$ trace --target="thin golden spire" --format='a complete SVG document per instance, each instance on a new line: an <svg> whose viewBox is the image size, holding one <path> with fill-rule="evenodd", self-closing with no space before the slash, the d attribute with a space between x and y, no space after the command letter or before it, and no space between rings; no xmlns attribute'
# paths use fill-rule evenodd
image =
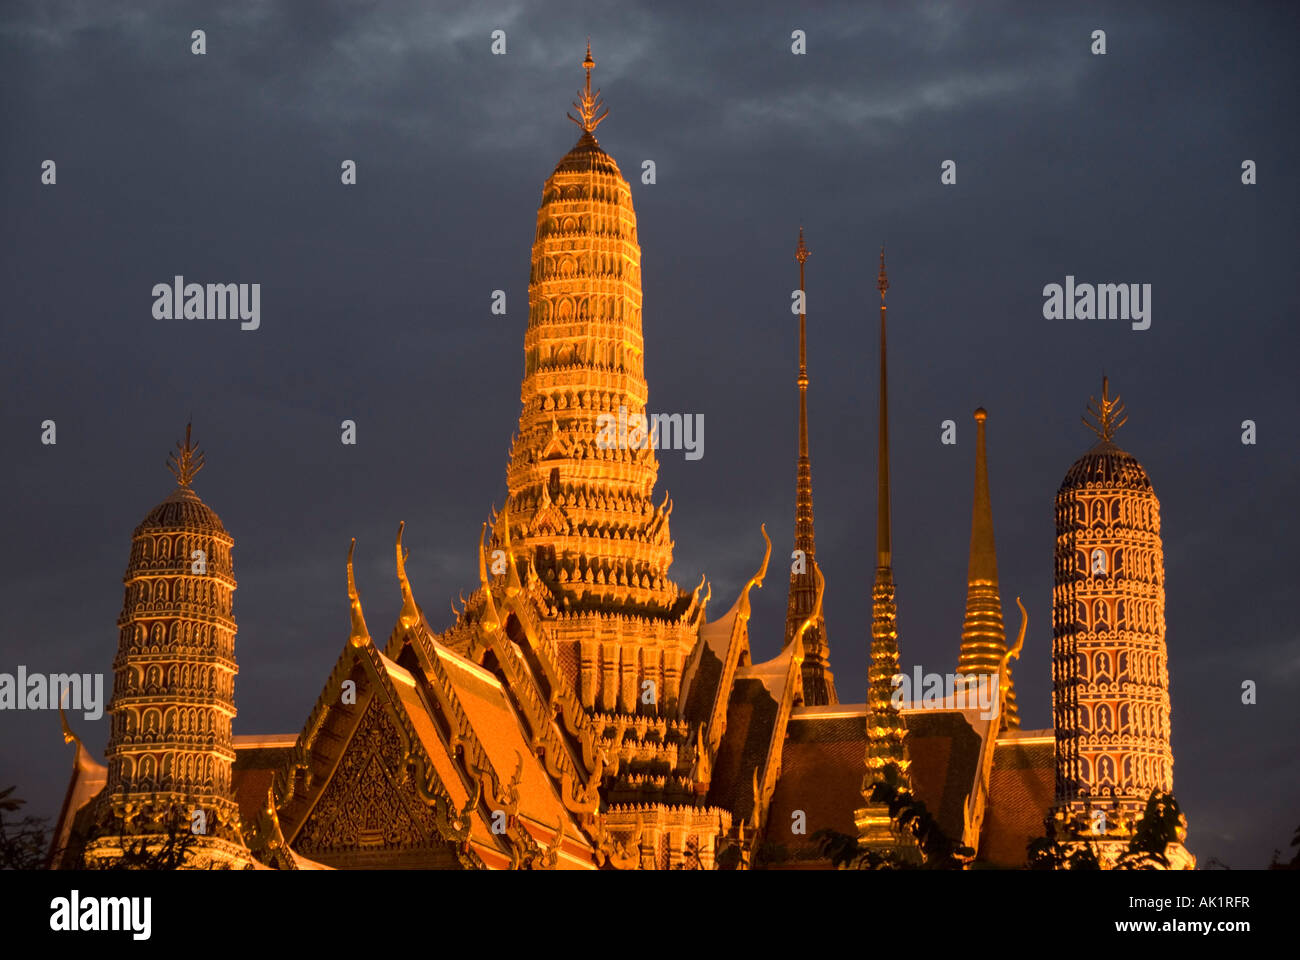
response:
<svg viewBox="0 0 1300 960"><path fill-rule="evenodd" d="M195 476L205 466L205 456L191 441L192 423L187 423L185 442L176 444L180 454L172 453L168 456L167 468L176 477L178 485L182 487L188 487Z"/></svg>
<svg viewBox="0 0 1300 960"><path fill-rule="evenodd" d="M1110 442L1115 434L1128 420L1124 412L1124 406L1118 395L1111 401L1108 392L1108 377L1103 376L1103 394L1100 404L1091 396L1086 412L1093 417L1095 422L1089 422L1086 415L1081 418L1083 423L1103 441Z"/></svg>
<svg viewBox="0 0 1300 960"><path fill-rule="evenodd" d="M972 518L972 530L968 571L968 580L991 581L996 587L998 578L987 461L985 424L989 415L982 406L975 410L973 417L977 425L975 477Z"/></svg>
<svg viewBox="0 0 1300 960"><path fill-rule="evenodd" d="M882 244L878 280L878 288L880 292L880 385L878 443L878 506L877 529L877 567L892 567L889 477L889 457L887 389L886 322L886 292L889 286L885 265L885 252Z"/></svg>
<svg viewBox="0 0 1300 960"><path fill-rule="evenodd" d="M817 602L818 586L821 575L815 560L815 533L809 443L807 396L808 379L807 362L805 265L810 254L800 225L795 257L799 265L799 290L802 301L799 313L799 358L797 384L799 393L799 422L796 503L795 549L803 554L804 572L792 571L788 593L785 645L793 643L801 633L807 633L804 643L803 675L805 705L825 705L838 703L830 666L824 619Z"/></svg>
<svg viewBox="0 0 1300 960"><path fill-rule="evenodd" d="M799 264L799 287L801 300L799 318L799 369L797 383L800 398L799 423L799 460L796 547L811 554L813 547L813 524L806 398L808 382L807 370L805 265L810 253L805 242L802 226L800 226L795 258ZM805 498L807 509L807 525L805 530L803 525ZM802 538L806 543L799 542Z"/></svg>
<svg viewBox="0 0 1300 960"><path fill-rule="evenodd" d="M880 313L880 387L878 469L877 564L873 588L870 663L868 673L867 774L863 784L869 808L872 783L893 773L904 783L908 782L910 761L907 745L907 733L900 713L893 703L893 677L900 672L896 596L892 568L889 489L885 290L889 289L882 246L878 284L881 296ZM880 813L877 808L870 822L879 823ZM876 843L863 833L863 843Z"/></svg>
<svg viewBox="0 0 1300 960"><path fill-rule="evenodd" d="M567 113L568 118L588 133L593 133L599 124L608 116L609 112L600 101L600 92L598 88L593 96L591 88L591 72L595 65L591 52L590 38L588 36L586 55L582 64L586 73L585 88L578 93L580 100L571 104L579 113L579 118Z"/></svg>
<svg viewBox="0 0 1300 960"><path fill-rule="evenodd" d="M985 424L989 414L981 407L976 409L973 416L977 424L975 472L966 605L957 673L964 675L998 676L1004 671L1004 709L1000 720L1001 729L1019 728L1020 722L1009 665L1005 663L1007 648L999 584L988 474Z"/></svg>

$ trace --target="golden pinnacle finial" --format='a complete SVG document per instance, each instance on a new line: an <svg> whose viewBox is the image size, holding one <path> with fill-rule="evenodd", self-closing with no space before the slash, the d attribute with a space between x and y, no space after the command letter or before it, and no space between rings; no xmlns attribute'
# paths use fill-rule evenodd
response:
<svg viewBox="0 0 1300 960"><path fill-rule="evenodd" d="M1086 413L1092 416L1095 422L1089 422L1086 415L1081 418L1083 423L1103 441L1110 442L1114 435L1127 421L1122 402L1118 394L1113 400L1109 397L1108 377L1103 376L1103 394L1100 404L1091 396Z"/></svg>
<svg viewBox="0 0 1300 960"><path fill-rule="evenodd" d="M799 229L799 234L795 257L800 264L804 264L810 255L810 252L805 243L802 225Z"/></svg>
<svg viewBox="0 0 1300 960"><path fill-rule="evenodd" d="M885 265L885 254L883 244L880 255L880 270L878 276L878 288L880 292L882 303L885 301L885 293L889 286Z"/></svg>
<svg viewBox="0 0 1300 960"><path fill-rule="evenodd" d="M590 38L588 38L586 55L582 64L586 72L585 88L578 93L580 100L572 104L579 114L579 118L567 113L568 118L588 133L592 133L601 122L607 117L609 112L600 101L600 89L593 94L591 88L591 72L595 65L590 46Z"/></svg>
<svg viewBox="0 0 1300 960"><path fill-rule="evenodd" d="M203 467L205 463L205 456L191 441L192 423L187 423L185 441L183 445L179 442L175 445L180 452L179 458L174 452L168 455L167 469L176 477L179 486L188 487L195 476Z"/></svg>

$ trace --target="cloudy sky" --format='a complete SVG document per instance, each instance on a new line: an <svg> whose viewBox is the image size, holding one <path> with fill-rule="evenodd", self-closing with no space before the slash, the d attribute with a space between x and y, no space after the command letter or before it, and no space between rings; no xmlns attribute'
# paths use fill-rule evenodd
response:
<svg viewBox="0 0 1300 960"><path fill-rule="evenodd" d="M530 250L542 182L578 135L566 118L589 34L609 116L598 136L632 183L643 252L645 353L651 410L705 415L704 458L664 452L659 486L674 496L675 580L690 587L706 572L721 611L761 559L760 521L787 556L794 526L797 324L789 309L797 227L807 230L811 440L818 540L833 666L843 701L864 700L874 519L876 259L884 243L889 264L895 558L903 664L945 673L956 665L964 601L976 405L988 407L990 471L1004 605L1013 630L1017 594L1029 608L1029 635L1015 678L1026 727L1050 727L1053 498L1065 470L1094 440L1078 419L1106 372L1131 416L1117 440L1146 466L1162 504L1176 786L1200 860L1261 867L1300 823L1295 586L1297 467L1296 12L1288 5L1128 5L774 3L639 3L594 12L590 3L108 3L9 2L0 21L0 408L3 463L0 670L111 672L131 529L174 485L162 464L190 417L209 462L195 487L235 537L239 733L298 732L348 634L344 557L355 535L358 582L373 631L386 634L400 606L390 547L403 519L415 593L436 627L451 621L449 601L475 585L477 525L503 497L507 447L517 424ZM73 758L50 712L0 714L0 787L15 782L35 813L56 814ZM155 320L151 287L179 274L191 281L261 283L261 329L241 332L237 321ZM1073 274L1080 282L1152 284L1150 330L1118 320L1044 320L1042 288ZM780 649L785 577L774 576L756 600L751 635L759 659ZM73 725L101 756L108 718ZM340 444L341 420L356 420L358 444ZM494 289L508 292L507 316L489 312ZM340 163L356 161L358 185L340 184ZM43 420L57 421L57 445L40 444ZM939 443L945 419L958 423L958 444ZM192 30L206 30L207 54L191 54ZM1256 161L1258 184L1241 184L1242 161ZM1244 419L1257 422L1258 443L1241 444ZM57 184L41 185L43 161L57 162ZM940 184L943 161L956 161L957 184ZM806 31L807 54L791 54L793 30ZM1105 30L1107 54L1091 54L1093 30ZM657 183L639 182L645 159L656 161ZM1258 704L1242 705L1245 680L1258 684ZM490 33L500 29L508 52L492 56Z"/></svg>

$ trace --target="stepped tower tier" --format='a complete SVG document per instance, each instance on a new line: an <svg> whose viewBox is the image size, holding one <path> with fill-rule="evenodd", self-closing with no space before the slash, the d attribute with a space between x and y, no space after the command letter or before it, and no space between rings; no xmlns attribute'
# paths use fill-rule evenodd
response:
<svg viewBox="0 0 1300 960"><path fill-rule="evenodd" d="M1104 813L1105 835L1127 839L1153 790L1171 791L1173 758L1170 743L1170 703L1164 612L1164 573L1159 504L1148 475L1136 459L1113 443L1113 434L1125 421L1119 397L1111 398L1104 379L1102 399L1094 413L1099 442L1069 468L1056 497L1055 585L1053 603L1053 701L1056 736L1056 794L1058 818L1091 831L1098 809Z"/></svg>
<svg viewBox="0 0 1300 960"><path fill-rule="evenodd" d="M238 810L232 794L234 694L236 625L232 610L233 579L232 539L217 516L195 493L190 483L204 464L187 428L185 442L173 456L177 488L135 528L127 571L111 702L110 740L106 751L107 783L96 819L97 838L86 846L86 859L118 855L120 838L163 837L172 830L197 834L198 858L191 865L239 866L250 862L242 840Z"/></svg>
<svg viewBox="0 0 1300 960"><path fill-rule="evenodd" d="M658 466L646 419L647 387L643 364L641 257L630 187L613 159L599 146L593 131L606 114L591 87L592 57L588 48L586 87L576 105L582 134L545 183L532 252L521 415L507 474L508 509L516 558L530 560L560 611L617 610L665 619L681 612L690 600L668 578L673 546L669 531L670 502L666 498L656 507L653 498Z"/></svg>

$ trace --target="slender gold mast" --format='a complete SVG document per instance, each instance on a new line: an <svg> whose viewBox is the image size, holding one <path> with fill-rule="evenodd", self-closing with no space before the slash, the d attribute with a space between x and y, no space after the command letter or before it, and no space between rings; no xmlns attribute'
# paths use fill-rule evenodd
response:
<svg viewBox="0 0 1300 960"><path fill-rule="evenodd" d="M897 613L892 566L889 479L888 411L887 402L886 295L888 283L882 247L878 283L881 298L880 311L880 384L878 446L877 566L873 591L871 656L868 685L868 708L867 788L892 768L905 783L909 764L902 717L891 701L894 688L891 680L899 672L899 655L897 639Z"/></svg>
<svg viewBox="0 0 1300 960"><path fill-rule="evenodd" d="M813 570L815 562L815 539L811 473L808 437L807 392L806 303L804 298L799 315L799 362L797 382L799 393L799 431L795 537L796 561L792 566L788 597L785 645L792 643L806 620L815 615L815 619L802 635L805 655L802 667L804 701L806 705L826 705L839 703L830 666L824 619L819 610L815 611L817 590ZM805 264L810 254L800 227L795 257L799 264L799 291L806 299Z"/></svg>

